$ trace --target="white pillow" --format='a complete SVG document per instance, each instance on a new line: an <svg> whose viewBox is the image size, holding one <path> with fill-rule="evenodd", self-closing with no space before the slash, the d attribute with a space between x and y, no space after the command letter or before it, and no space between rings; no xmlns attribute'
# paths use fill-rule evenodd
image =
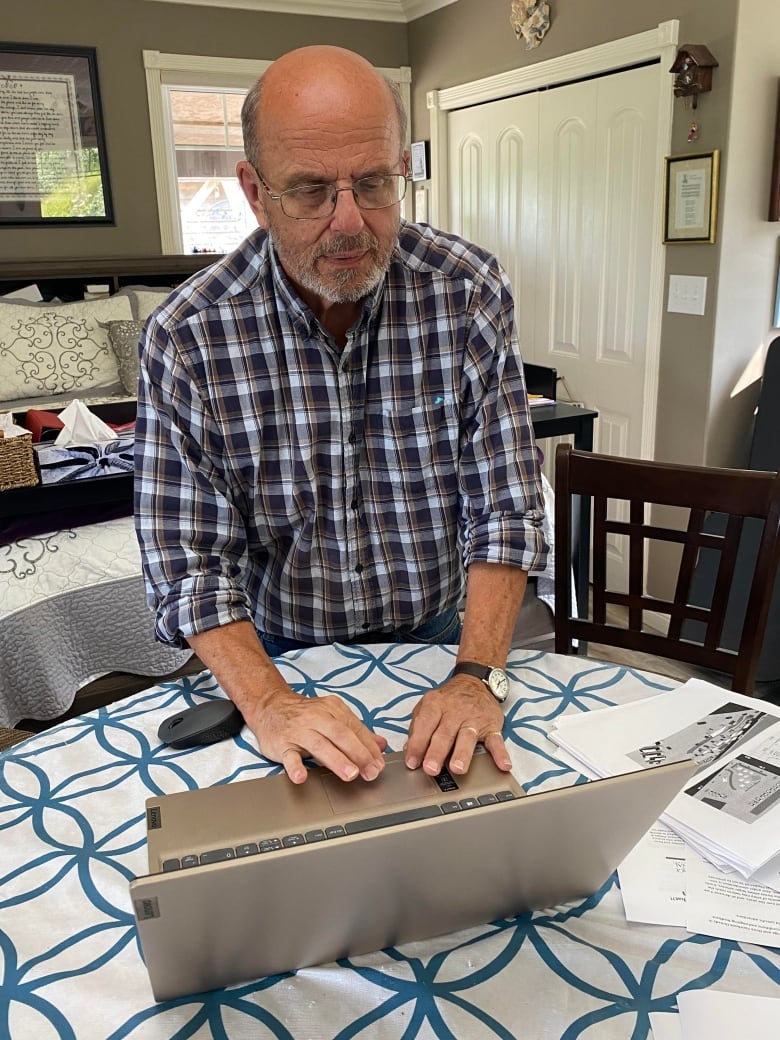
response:
<svg viewBox="0 0 780 1040"><path fill-rule="evenodd" d="M154 310L164 302L167 297L171 295L174 289L163 287L159 288L138 286L126 287L123 291L127 292L131 299L134 319L144 322Z"/></svg>
<svg viewBox="0 0 780 1040"><path fill-rule="evenodd" d="M69 394L84 390L119 387L119 371L116 357L110 345L107 325L109 321L133 317L128 295L118 294L104 299L71 303L43 304L0 302L0 401L48 395Z"/></svg>

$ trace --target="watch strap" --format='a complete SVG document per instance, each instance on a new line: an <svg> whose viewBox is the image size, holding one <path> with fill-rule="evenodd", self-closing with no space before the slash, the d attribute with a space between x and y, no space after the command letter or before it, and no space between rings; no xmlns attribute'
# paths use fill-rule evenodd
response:
<svg viewBox="0 0 780 1040"><path fill-rule="evenodd" d="M475 662L465 661L456 664L451 675L467 674L480 679L485 683L494 666L484 665Z"/></svg>

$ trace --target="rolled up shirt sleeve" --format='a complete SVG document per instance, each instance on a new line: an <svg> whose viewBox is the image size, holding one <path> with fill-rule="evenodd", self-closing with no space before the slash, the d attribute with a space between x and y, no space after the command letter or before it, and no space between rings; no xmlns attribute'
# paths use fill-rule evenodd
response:
<svg viewBox="0 0 780 1040"><path fill-rule="evenodd" d="M519 347L514 331L514 303L505 274L494 260L483 267L483 280L474 291L468 324L462 388L464 421L460 465L462 496L463 558L466 568L474 561L508 564L529 571L543 570L549 550L543 535L544 499Z"/></svg>
<svg viewBox="0 0 780 1040"><path fill-rule="evenodd" d="M245 525L235 497L240 491L226 472L226 461L217 428L186 364L186 340L195 334L187 325L174 337L154 315L146 324L141 348L136 443L135 515L149 605L156 613L155 634L161 642L183 646L187 636L238 620L254 620L247 593L241 579L242 561L246 551Z"/></svg>

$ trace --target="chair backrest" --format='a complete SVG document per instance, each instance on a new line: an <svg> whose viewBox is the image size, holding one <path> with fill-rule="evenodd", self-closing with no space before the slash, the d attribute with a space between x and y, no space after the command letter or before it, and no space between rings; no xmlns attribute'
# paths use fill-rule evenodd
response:
<svg viewBox="0 0 780 1040"><path fill-rule="evenodd" d="M564 444L557 447L555 478L555 540L556 544L555 643L557 653L572 653L575 641L599 643L685 662L729 674L733 691L752 693L780 552L780 476L776 473L659 463L588 453ZM760 522L762 530L750 580L744 621L737 650L722 647L722 633L744 525ZM573 511L590 502L592 513L592 589L590 605L572 603L571 578ZM647 545L651 540L679 545L679 565L673 596L667 599L645 594ZM713 588L707 606L692 604L690 596L697 560L701 552L713 552L719 555ZM628 589L608 588L607 567L609 549L620 538L628 558ZM661 523L653 506L674 507L672 520ZM658 615L669 617L667 635L658 634ZM606 617L609 605L623 609ZM656 615L654 625L648 623L647 613Z"/></svg>

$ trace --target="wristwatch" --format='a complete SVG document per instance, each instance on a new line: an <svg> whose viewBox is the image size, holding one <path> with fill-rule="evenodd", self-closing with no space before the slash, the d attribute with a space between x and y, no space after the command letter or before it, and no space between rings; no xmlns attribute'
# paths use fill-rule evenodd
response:
<svg viewBox="0 0 780 1040"><path fill-rule="evenodd" d="M472 662L459 662L454 667L452 675L467 674L480 679L487 687L496 700L503 704L509 694L509 677L503 669Z"/></svg>

